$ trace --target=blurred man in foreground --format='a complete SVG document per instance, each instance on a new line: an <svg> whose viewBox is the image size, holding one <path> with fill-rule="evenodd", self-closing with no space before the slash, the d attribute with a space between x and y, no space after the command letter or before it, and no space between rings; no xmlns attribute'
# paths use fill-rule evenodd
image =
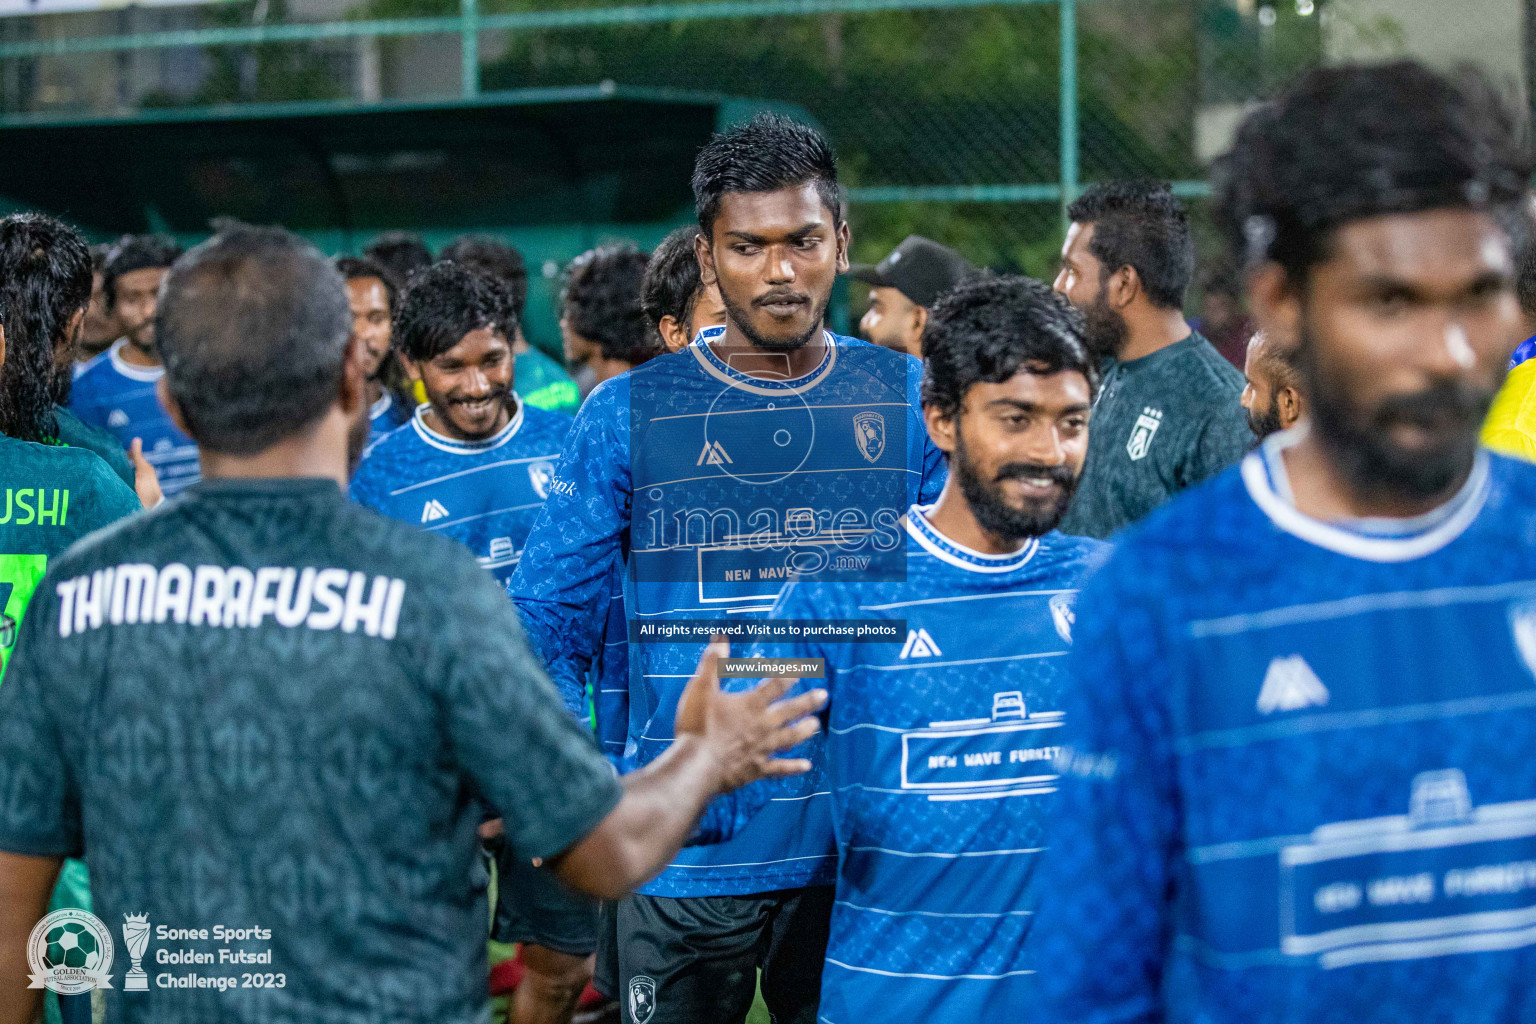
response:
<svg viewBox="0 0 1536 1024"><path fill-rule="evenodd" d="M974 271L958 252L921 236L913 235L903 240L886 258L876 265L856 264L850 268L849 277L869 285L869 306L859 324L860 333L868 341L920 358L923 332L935 301Z"/></svg>
<svg viewBox="0 0 1536 1024"><path fill-rule="evenodd" d="M1274 435L1235 469L1129 530L1080 598L1060 802L1036 926L1041 1020L1057 1024L1480 1021L1536 1020L1536 890L1523 882L1536 855L1536 699L1536 467L1480 450L1477 433L1521 329L1508 213L1525 195L1532 164L1488 87L1464 89L1412 62L1318 70L1243 122L1218 177L1217 218L1235 257L1248 268L1250 306L1265 333L1296 340L1301 391L1310 403L1307 429Z"/></svg>
<svg viewBox="0 0 1536 1024"><path fill-rule="evenodd" d="M139 993L106 987L108 1019L160 1024L286 1020L479 1022L485 1017L485 896L472 885L476 830L488 809L503 816L508 840L522 856L545 861L573 888L614 898L650 876L677 851L709 799L761 776L807 770L808 763L769 758L814 733L818 695L770 704L789 684L780 679L745 697L721 695L710 655L678 707L678 741L648 769L619 781L532 660L504 591L457 545L365 510L345 498L350 437L366 427L363 372L341 274L308 244L275 228L224 231L179 260L166 281L157 332L167 371L160 397L202 447L206 478L182 498L73 548L40 583L0 700L0 916L0 1024L25 1024L34 1010L25 939L42 913L62 856L84 856L90 865L97 912L108 923L131 913L189 932L176 948L211 958ZM214 949L241 952L255 968L213 956ZM220 940L215 925L242 928L238 940Z"/></svg>
<svg viewBox="0 0 1536 1024"><path fill-rule="evenodd" d="M1244 365L1245 385L1241 398L1252 432L1261 441L1272 434L1292 428L1305 414L1305 400L1301 392L1295 362L1294 346L1284 346L1262 331L1255 333L1248 342Z"/></svg>

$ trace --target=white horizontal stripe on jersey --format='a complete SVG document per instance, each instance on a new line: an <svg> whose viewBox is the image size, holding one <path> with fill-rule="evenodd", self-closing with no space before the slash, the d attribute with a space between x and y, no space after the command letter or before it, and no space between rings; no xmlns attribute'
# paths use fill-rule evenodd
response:
<svg viewBox="0 0 1536 1024"><path fill-rule="evenodd" d="M1062 594L1075 594L1079 592L1075 587L1071 589L1033 590L970 595L965 595L943 598L931 598L875 605L859 605L859 611L874 611L924 605L944 604L968 601L985 600L1027 596L1052 596Z"/></svg>
<svg viewBox="0 0 1536 1024"><path fill-rule="evenodd" d="M1038 854L1045 851L1045 847L977 851L965 851L953 853L926 851L902 851L879 847L857 846L849 846L849 852L876 853L906 858L954 859L1026 855Z"/></svg>
<svg viewBox="0 0 1536 1024"><path fill-rule="evenodd" d="M888 977L940 981L971 980L993 981L1011 977L1032 975L1037 973L1029 968L998 974L971 974L949 975L893 972L870 968L855 966L827 957L826 962L848 970Z"/></svg>
<svg viewBox="0 0 1536 1024"><path fill-rule="evenodd" d="M800 406L790 406L783 410L750 409L713 411L654 417L644 421L650 423L691 418L708 418L716 416L736 415L768 412L828 409L857 408L861 409L887 407L911 408L907 402L871 402L869 403L855 403L833 404L805 403Z"/></svg>
<svg viewBox="0 0 1536 1024"><path fill-rule="evenodd" d="M993 919L1018 916L1033 916L1035 912L1030 910L1016 910L997 913L947 913L932 911L896 911L862 906L843 900L836 900L836 905L845 906L858 911L896 917L916 916L921 917L953 919Z"/></svg>
<svg viewBox="0 0 1536 1024"><path fill-rule="evenodd" d="M1193 621L1187 627L1193 638L1234 634L1295 624L1334 620L1382 611L1445 607L1460 604L1495 603L1536 593L1536 579L1491 585L1442 588L1418 591L1399 591L1360 595L1331 601L1282 607L1266 611Z"/></svg>

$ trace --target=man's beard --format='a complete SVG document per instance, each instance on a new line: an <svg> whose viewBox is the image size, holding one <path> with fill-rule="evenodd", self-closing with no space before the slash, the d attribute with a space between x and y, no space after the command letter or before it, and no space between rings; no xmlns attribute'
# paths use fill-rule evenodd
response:
<svg viewBox="0 0 1536 1024"><path fill-rule="evenodd" d="M1025 463L1008 463L1001 466L992 481L986 481L971 460L961 434L957 431L953 467L970 510L980 526L990 535L1006 540L1022 540L1047 533L1057 526L1069 507L1077 485L1077 478L1069 467L1063 466L1048 466ZM1009 504L1001 494L1001 485L1003 480L1030 476L1046 477L1061 485L1060 496L1053 502L1033 502L1021 509Z"/></svg>
<svg viewBox="0 0 1536 1024"><path fill-rule="evenodd" d="M1313 335L1304 328L1297 357L1304 392L1308 395L1313 427L1345 477L1361 492L1419 502L1442 494L1470 472L1478 445L1479 431L1494 397L1492 391L1470 387L1458 382L1441 383L1414 394L1391 396L1372 408L1362 408L1351 402L1350 381L1320 364ZM1391 428L1401 423L1417 424L1436 431L1434 444L1426 448L1405 448L1392 440Z"/></svg>
<svg viewBox="0 0 1536 1024"><path fill-rule="evenodd" d="M1272 394L1268 407L1263 412L1256 412L1251 409L1247 411L1247 417L1248 423L1257 440L1261 441L1282 429L1280 413L1278 406L1277 395Z"/></svg>
<svg viewBox="0 0 1536 1024"><path fill-rule="evenodd" d="M1128 335L1128 326L1122 315L1108 305L1106 288L1102 285L1093 302L1082 310L1085 323L1084 339L1091 352L1099 359L1118 357L1125 347Z"/></svg>
<svg viewBox="0 0 1536 1024"><path fill-rule="evenodd" d="M721 287L720 292L723 305L730 321L755 347L774 352L793 352L803 347L821 331L830 296L825 297L815 311L811 327L800 337L784 340L763 338L750 324L749 310L739 305Z"/></svg>

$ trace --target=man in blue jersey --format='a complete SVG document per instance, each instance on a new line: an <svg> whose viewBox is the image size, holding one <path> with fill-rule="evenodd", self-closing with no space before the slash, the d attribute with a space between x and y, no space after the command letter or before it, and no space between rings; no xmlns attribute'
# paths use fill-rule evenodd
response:
<svg viewBox="0 0 1536 1024"><path fill-rule="evenodd" d="M391 273L373 259L343 256L333 261L345 279L352 316L353 336L364 354L368 385L369 411L369 441L375 440L409 420L417 404L411 393L411 386L392 343L392 318L398 304L398 287Z"/></svg>
<svg viewBox="0 0 1536 1024"><path fill-rule="evenodd" d="M517 335L512 295L502 281L452 262L441 262L415 275L401 300L396 320L397 347L413 380L420 381L429 399L408 422L368 447L350 485L354 499L389 516L447 536L467 547L505 589L548 492L571 417L531 407L514 395L512 339ZM514 997L513 1024L566 1021L591 973L586 961L595 949L595 903L567 892L545 871L518 859L492 837L501 869L495 930L498 940L531 944L523 953L527 976Z"/></svg>
<svg viewBox="0 0 1536 1024"><path fill-rule="evenodd" d="M1477 431L1520 334L1509 226L1532 167L1490 89L1462 87L1414 63L1318 70L1244 122L1218 179L1218 221L1248 275L1249 298L1261 330L1299 342L1295 356L1308 418L1127 533L1080 599L1059 813L1053 823L1034 958L1042 991L1036 1019L1054 1022L1495 1022L1536 1020L1536 886L1536 687L1536 468L1480 450Z"/></svg>
<svg viewBox="0 0 1536 1024"><path fill-rule="evenodd" d="M827 771L840 863L818 1020L833 1024L869 1019L955 1024L1016 1019L1031 1004L1034 966L1023 951L1037 900L1037 865L1048 840L1043 823L1057 786L1053 760L1064 721L1061 704L1077 587L1103 544L1057 532L1085 460L1097 367L1082 337L1081 318L1045 285L1024 277L964 281L931 309L924 336L924 407L929 433L950 459L950 479L936 505L910 508L905 519L906 580L856 584L791 582L782 591L771 616L799 620L885 619L904 625L905 643L882 644L817 641L758 645L750 656L825 661ZM755 785L712 808L705 825L731 829L780 790Z"/></svg>
<svg viewBox="0 0 1536 1024"><path fill-rule="evenodd" d="M528 291L528 274L526 264L520 252L499 239L486 235L464 235L455 239L441 251L440 259L452 261L500 279L511 291L519 327L514 344L514 377L516 394L530 406L574 415L580 401L577 386L561 364L527 341L522 328Z"/></svg>
<svg viewBox="0 0 1536 1024"><path fill-rule="evenodd" d="M697 157L693 185L701 224L696 250L705 284L719 284L728 324L597 387L579 413L556 480L511 587L531 639L573 711L580 714L588 667L597 653L620 566L631 625L630 749L637 764L647 764L664 748L681 686L704 648L693 636L653 642L658 628L727 620L734 629L768 612L787 573L844 572L900 545L899 520L910 503L937 498L944 476L942 454L928 439L919 415L917 359L823 331L822 321L836 275L847 267L848 237L831 149L814 130L765 114L710 141ZM827 794L812 776L795 794L769 806L731 842L689 850L619 910L618 985L627 1020L640 1024L739 1023L751 1006L758 967L768 1008L781 1023L808 1024L814 1020L835 866Z"/></svg>
<svg viewBox="0 0 1536 1024"><path fill-rule="evenodd" d="M397 343L408 374L422 385L428 398L407 423L374 442L366 451L350 486L354 499L389 516L450 537L467 547L504 587L510 579L534 521L547 496L571 417L529 407L514 396L511 343L516 323L510 294L501 282L452 263L439 263L417 274L403 296L396 319Z"/></svg>
<svg viewBox="0 0 1536 1024"><path fill-rule="evenodd" d="M73 385L70 408L83 422L114 435L124 449L132 449L138 439L145 459L154 467L164 496L173 496L200 478L197 445L173 423L156 396L156 385L166 372L155 342L155 317L160 283L182 250L169 239L159 236L124 236L109 253L104 267L104 289L109 309L123 326L124 336L81 367Z"/></svg>

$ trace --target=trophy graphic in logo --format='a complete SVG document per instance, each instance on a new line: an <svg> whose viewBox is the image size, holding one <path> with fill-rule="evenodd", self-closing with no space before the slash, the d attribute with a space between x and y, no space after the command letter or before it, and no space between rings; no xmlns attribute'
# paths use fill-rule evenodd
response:
<svg viewBox="0 0 1536 1024"><path fill-rule="evenodd" d="M146 914L124 914L125 922L122 928L124 941L132 963L126 973L123 987L124 991L148 991L147 975L141 965L148 943L151 929Z"/></svg>

